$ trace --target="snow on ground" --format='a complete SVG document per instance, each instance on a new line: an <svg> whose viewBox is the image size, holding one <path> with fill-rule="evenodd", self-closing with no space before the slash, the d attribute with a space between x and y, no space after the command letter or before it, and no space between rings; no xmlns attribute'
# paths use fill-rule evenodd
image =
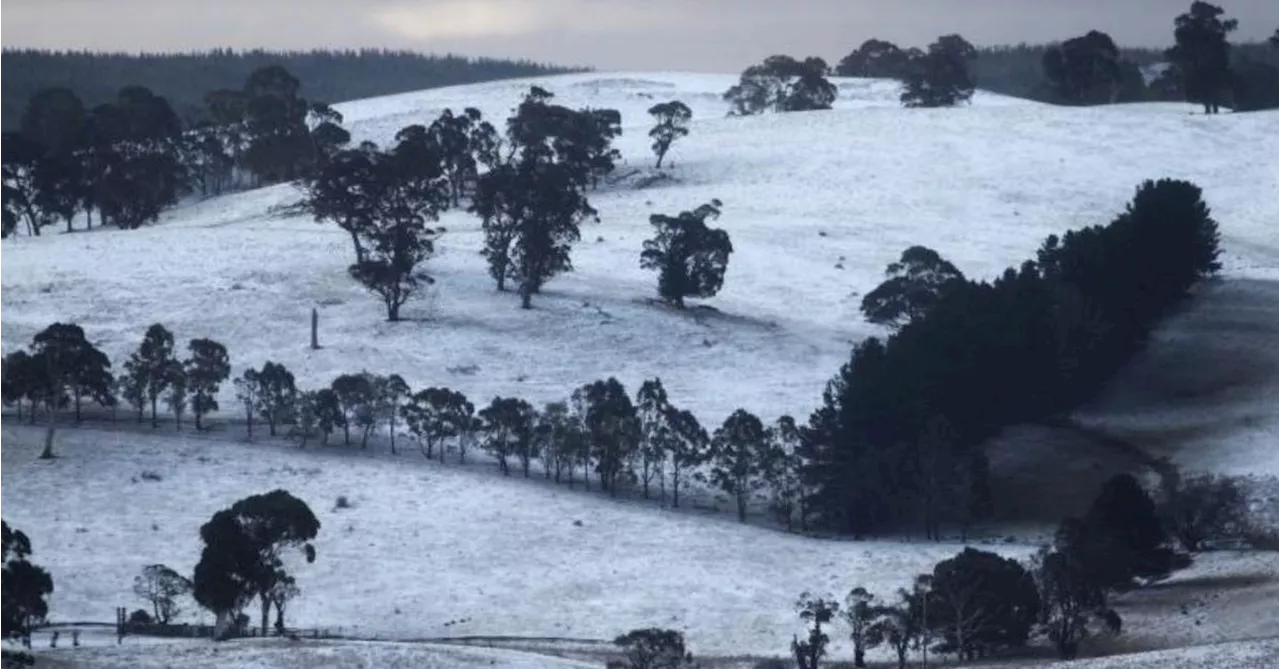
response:
<svg viewBox="0 0 1280 669"><path fill-rule="evenodd" d="M959 110L901 110L888 83L840 79L841 99L835 111L726 119L719 95L734 79L715 75L594 73L536 80L569 106L617 107L624 113L621 174L649 173L647 106L673 97L694 108L693 132L672 151L671 179L645 190L614 184L590 195L603 220L587 226L572 258L577 271L554 280L526 313L513 295L495 294L479 254L479 222L461 212L448 213L432 293L406 307L407 322L383 323L380 303L346 278L351 251L345 233L302 217L272 217L267 210L300 197L287 185L181 206L147 229L9 239L0 248L0 346L8 353L52 321L75 321L120 365L151 322L164 322L180 340L210 336L229 345L235 373L270 360L286 363L305 389L358 369L402 374L413 386L448 385L480 401L500 393L542 402L562 399L582 383L613 374L634 390L642 379L660 374L674 400L712 427L739 406L770 420L783 412L806 416L855 341L880 331L862 322L856 306L906 246L924 243L972 276L987 278L1031 256L1045 235L1111 220L1144 178L1187 178L1202 186L1222 232L1224 278L1160 334L1145 360L1085 417L1096 423L1134 430L1196 411L1225 429L1162 441L1177 462L1233 472L1276 473L1275 349L1266 320L1275 314L1277 277L1277 113L1267 112L1206 118L1177 103L1064 109L984 94ZM791 604L802 589L843 593L859 583L884 596L959 546L808 539L468 470L350 454L75 429L59 435L62 460L35 461L37 432L5 424L2 477L6 519L31 534L38 560L54 572L53 618L109 620L114 605L133 605L129 582L142 565L160 561L187 572L198 556L197 529L213 512L246 495L282 486L310 501L323 523L317 564L298 568L305 595L290 613L295 624L396 638L490 634L608 639L632 627L655 625L686 630L695 652L710 654L783 654L796 627ZM679 314L653 304L655 277L637 266L649 214L691 209L715 196L725 201L722 224L735 246L723 292L702 308ZM444 107L477 106L499 124L534 79L429 91L339 104L356 138L385 142L403 125L428 122ZM1187 369L1190 360L1219 373L1178 382L1204 397L1151 394L1173 381L1150 370ZM306 349L310 308L319 307L321 351ZM1275 628L1275 603L1241 608ZM350 496L356 508L333 511L336 495ZM132 482L145 469L162 474L161 482ZM1145 640L1143 614L1134 613L1134 633ZM234 407L229 383L220 401ZM1104 467L1102 458L1072 468ZM1251 355L1226 358L1244 345Z"/></svg>
<svg viewBox="0 0 1280 669"><path fill-rule="evenodd" d="M861 295L878 284L884 267L912 243L932 246L971 276L988 277L1032 255L1046 234L1111 220L1143 179L1174 175L1200 183L1222 226L1227 274L1276 277L1277 139L1275 112L1204 118L1185 105L1126 105L1093 109L1060 108L980 94L970 108L906 111L893 104L892 83L842 79L838 110L726 119L719 95L733 79L717 75L596 73L434 90L341 104L356 138L385 141L407 122L428 122L442 106L474 105L499 122L534 80L569 104L618 107L625 113L621 173L649 168L647 105L670 96L688 100L696 113L692 134L673 149L672 181L647 189L608 185L591 196L603 220L586 226L572 258L577 271L551 281L531 312L520 311L515 296L495 293L480 256L479 221L458 211L440 221L450 230L431 266L440 281L430 294L406 307L410 322L383 323L380 302L353 283L344 271L351 254L345 233L302 217L270 218L268 207L298 200L296 188L283 186L208 200L168 212L160 224L145 229L6 240L3 248L0 346L10 351L54 319L78 321L118 364L136 347L147 324L163 321L180 340L208 336L228 343L235 371L271 360L286 363L305 388L361 368L402 374L414 387L443 383L478 399L513 393L537 402L561 400L580 384L613 374L634 390L642 379L660 374L674 399L713 425L741 406L770 419L782 413L807 415L855 341L879 331L863 322L857 310ZM723 292L700 310L678 314L654 305L656 277L637 266L649 214L690 209L714 197L725 200L722 224L735 244ZM322 351L305 347L311 307L320 307ZM229 383L220 399L232 406Z"/></svg>
<svg viewBox="0 0 1280 669"><path fill-rule="evenodd" d="M198 641L167 645L162 653L150 645L130 645L36 651L37 666L64 669L210 669L229 667L240 669L456 669L483 667L494 669L581 669L600 665L499 649L483 649L433 644L418 644L371 642L242 640L221 644Z"/></svg>
<svg viewBox="0 0 1280 669"><path fill-rule="evenodd" d="M546 484L412 458L363 457L347 452L123 434L87 429L60 432L57 461L39 461L39 429L4 425L2 489L5 521L29 533L37 562L50 570L57 587L49 602L54 621L111 620L115 606L141 606L130 591L132 579L144 565L159 562L189 574L199 556L198 528L216 511L245 496L283 487L308 502L321 521L316 563L295 567L303 596L289 608L290 625L377 638L408 639L477 635L564 637L608 640L632 628L654 626L685 630L692 647L702 654L784 654L798 623L791 605L803 590L843 595L857 584L886 596L961 547L955 544L821 541L722 520L675 513ZM1014 557L1030 554L1028 546L999 547ZM338 495L348 496L354 508L335 510ZM158 483L139 478L143 470L161 475Z"/></svg>

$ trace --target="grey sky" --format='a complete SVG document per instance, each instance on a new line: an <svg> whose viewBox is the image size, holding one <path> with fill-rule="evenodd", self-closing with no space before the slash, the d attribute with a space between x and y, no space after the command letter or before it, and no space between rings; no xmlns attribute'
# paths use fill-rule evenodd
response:
<svg viewBox="0 0 1280 669"><path fill-rule="evenodd" d="M921 47L941 33L958 32L977 45L1058 40L1100 28L1124 46L1164 46L1170 43L1173 17L1189 8L1190 0L8 0L0 27L4 47L83 48L134 51L167 51L230 47L237 48L388 47L479 56L522 57L555 63L591 65L603 69L671 69L736 72L770 54L819 55L833 63L869 36ZM1274 32L1279 18L1276 0L1232 0L1222 5L1242 25L1235 39L1261 39Z"/></svg>

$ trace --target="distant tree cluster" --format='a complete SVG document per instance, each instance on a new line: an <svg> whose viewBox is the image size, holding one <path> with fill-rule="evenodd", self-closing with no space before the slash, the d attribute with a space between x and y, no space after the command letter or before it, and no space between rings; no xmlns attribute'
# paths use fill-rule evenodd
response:
<svg viewBox="0 0 1280 669"><path fill-rule="evenodd" d="M887 79L900 79L907 75L908 65L911 61L924 55L922 51L914 47L903 49L891 42L873 38L867 40L855 50L841 60L834 71L837 76L848 77L876 78Z"/></svg>
<svg viewBox="0 0 1280 669"><path fill-rule="evenodd" d="M950 107L969 100L974 92L976 85L970 73L969 63L976 53L975 47L958 34L942 35L922 53L914 54L906 61L900 80L902 84L901 102L905 107L922 108Z"/></svg>
<svg viewBox="0 0 1280 669"><path fill-rule="evenodd" d="M579 477L588 490L594 475L602 489L615 496L622 487L637 486L647 500L656 489L659 500L678 507L689 480L705 481L734 499L739 519L745 521L753 499L766 502L772 515L789 529L806 526L807 489L801 480L800 433L793 418L785 415L769 426L747 411L738 409L715 431L705 430L693 414L672 404L660 379L648 379L633 398L616 378L597 381L575 389L567 400L536 407L516 397L495 397L486 405L475 405L461 392L437 386L414 391L397 373L385 376L366 372L338 375L326 388L301 389L291 370L270 360L258 368L246 368L232 380L250 440L256 425L265 424L270 436L292 436L305 448L312 437L324 444L340 429L344 446L357 439L362 450L375 430L389 436L391 453L396 453L396 436L402 429L412 437L426 458L444 459L448 448L464 463L469 449L480 448L494 458L502 474L510 476L513 462L525 477L532 476L532 464L539 461L544 477L572 487ZM152 426L159 426L159 404L164 402L180 430L185 410L192 409L198 429L206 427L201 418L218 408L215 397L231 371L225 347L209 339L190 340L188 358L178 358L173 336L162 324L152 324L116 382L108 358L90 345L77 325L54 324L35 337L34 353L16 352L5 357L5 402L25 406L30 417L42 406L52 428L59 411L81 397L91 397L105 406L115 406L117 395L134 407L140 424L149 409ZM154 600L155 619L165 620L160 601ZM155 590L155 575L147 575L144 589Z"/></svg>
<svg viewBox="0 0 1280 669"><path fill-rule="evenodd" d="M1060 104L1087 105L1154 100L1185 100L1205 105L1206 113L1215 113L1224 104L1240 111L1274 108L1280 103L1276 50L1280 32L1264 43L1229 44L1226 37L1239 26L1235 20L1223 18L1223 8L1198 0L1174 20L1174 46L1164 50L1119 48L1107 33L1095 29L1057 44L974 48L957 35L944 36L927 49L903 48L881 39L869 39L841 60L834 71L839 76L896 79L903 83L902 104L913 107L944 107L968 100L976 85L993 92ZM1166 63L1170 66L1161 71L1143 69Z"/></svg>
<svg viewBox="0 0 1280 669"><path fill-rule="evenodd" d="M743 72L738 83L725 92L722 98L731 104L730 115L744 116L758 114L766 111L781 112L805 111L830 109L837 96L837 88L827 80L829 67L820 57L810 57L800 61L785 55L774 55L757 65L753 65Z"/></svg>
<svg viewBox="0 0 1280 669"><path fill-rule="evenodd" d="M304 205L319 221L332 222L351 235L356 260L349 273L384 300L389 321L399 320L402 305L434 280L419 267L434 253L434 243L444 229L429 227L443 211L469 197L468 210L480 217L485 241L481 252L500 291L505 290L508 277L517 280L523 308L532 308L532 298L550 278L572 269L570 250L580 236L580 224L597 216L585 193L613 170L620 154L611 143L621 132L621 116L615 109L569 109L551 102L555 95L534 85L507 122L505 137L473 107L456 115L447 109L429 125L409 125L396 134L397 146L384 152L368 141L357 148L337 151L312 177L301 182L307 194ZM675 138L686 133L687 107L674 100L658 121L663 154Z"/></svg>
<svg viewBox="0 0 1280 669"><path fill-rule="evenodd" d="M930 653L953 656L958 661L975 661L1002 649L1023 647L1032 637L1046 637L1062 659L1075 659L1083 642L1093 635L1121 633L1122 619L1108 604L1109 594L1137 587L1141 581L1156 581L1191 563L1187 556L1173 553L1152 499L1130 475L1121 473L1105 483L1083 519L1064 518L1053 541L1026 564L972 547L936 564L930 573L916 575L909 587L897 589L896 601L884 602L864 587L853 587L842 604L833 597L802 593L795 608L809 629L805 639L794 638L791 649L797 668L816 668L829 654L831 626L839 620L846 624L853 651L853 667L866 667L866 651L884 646L896 655L898 668L906 668L911 650L919 651L924 666Z"/></svg>
<svg viewBox="0 0 1280 669"><path fill-rule="evenodd" d="M326 160L351 138L341 126L342 116L327 106L300 98L300 81L278 65L253 71L240 89L213 90L205 97L209 119L186 126L166 99L139 85L124 86L114 100L88 109L69 88L44 88L32 95L20 118L20 130L4 133L5 151L0 166L3 183L3 233L6 237L24 228L28 235L38 235L43 228L63 221L70 232L78 215L83 212L86 229L92 226L95 211L102 224L132 229L157 220L161 212L187 194L215 195L236 187L257 186L302 178Z"/></svg>
<svg viewBox="0 0 1280 669"><path fill-rule="evenodd" d="M335 101L361 99L408 91L502 79L550 75L584 70L580 68L566 68L525 61L438 55L383 49L284 51L214 49L210 51L171 54L151 53L141 54L5 49L3 53L3 130L15 130L24 105L30 97L53 81L62 82L90 107L113 100L121 87L138 84L169 98L177 114L189 124L210 120L204 98L208 91L237 87L255 70L278 64L308 83L308 88L317 99Z"/></svg>
<svg viewBox="0 0 1280 669"><path fill-rule="evenodd" d="M804 430L805 481L816 490L809 504L823 525L861 535L916 519L930 536L936 536L940 520L963 527L990 510L985 456L977 445L1009 424L1049 419L1065 413L1093 395L1144 342L1157 321L1186 296L1194 283L1218 270L1218 231L1197 187L1181 180L1142 183L1129 207L1111 223L1047 238L1036 257L990 283L965 281L956 269L926 249L909 249L890 269L890 278L863 301L868 318L898 327L887 339L869 338L855 348L851 360L828 386L823 403ZM1150 249L1149 262L1131 263L1123 249Z"/></svg>
<svg viewBox="0 0 1280 669"><path fill-rule="evenodd" d="M834 71L838 76L895 79L903 85L900 100L904 106L926 108L954 106L969 100L975 88L975 82L970 70L970 63L978 53L975 47L957 33L940 37L924 50L913 47L903 49L891 42L873 38L868 40L842 59Z"/></svg>
<svg viewBox="0 0 1280 669"><path fill-rule="evenodd" d="M1108 34L1097 31L1091 31L1085 35L1070 39L1046 51L1043 60L1045 76L1061 101L1072 104L1100 104L1116 102L1120 96L1121 68L1119 50Z"/></svg>
<svg viewBox="0 0 1280 669"><path fill-rule="evenodd" d="M193 413L197 430L204 428L202 417L219 408L216 399L220 385L229 376L230 367L226 350L222 344L208 339L192 339L188 345L188 358L176 357L173 334L158 323L149 327L139 347L124 364L124 374L114 376L110 359L87 339L82 328L74 324L54 323L34 336L29 350L14 351L3 358L3 382L0 389L4 405L17 407L18 418L22 420L24 407L29 421L33 422L42 410L49 424L43 457L53 457L52 442L59 411L71 407L77 422L81 421L83 401L87 400L114 410L122 399L133 407L140 424L149 408L153 427L158 425L160 402L174 415L176 428L181 429L183 416L189 410Z"/></svg>

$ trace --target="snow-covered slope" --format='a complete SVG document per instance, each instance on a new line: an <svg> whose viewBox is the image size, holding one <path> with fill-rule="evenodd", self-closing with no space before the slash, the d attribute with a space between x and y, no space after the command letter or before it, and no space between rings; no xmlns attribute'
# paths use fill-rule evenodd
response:
<svg viewBox="0 0 1280 669"><path fill-rule="evenodd" d="M38 563L50 569L58 586L49 601L55 621L110 620L114 606L138 606L129 587L144 565L160 562L189 574L200 556L199 527L215 512L246 496L281 486L308 502L321 523L315 564L292 566L304 595L289 606L289 624L347 635L405 639L490 635L610 640L630 629L653 626L684 630L699 654L771 654L786 651L792 633L801 631L791 605L804 590L842 595L857 584L889 598L913 576L961 550L958 544L821 541L693 514L672 512L523 478L503 478L494 471L423 462L416 454L395 461L334 448L306 450L80 430L62 432L59 460L38 461L39 429L5 426L2 468L5 520L30 534ZM1031 554L1030 546L1000 546L997 550L1019 558ZM349 497L350 509L334 508L339 495ZM156 473L161 480L142 479L142 472Z"/></svg>
<svg viewBox="0 0 1280 669"><path fill-rule="evenodd" d="M37 666L58 669L218 669L228 667L243 669L466 669L483 667L487 669L594 669L600 664L559 659L541 654L521 653L497 649L479 649L416 643L248 640L216 645L204 640L194 640L158 646L154 644L139 644L131 637L124 645L116 646L112 637L109 645L75 648L63 647L55 650L36 649Z"/></svg>
<svg viewBox="0 0 1280 669"><path fill-rule="evenodd" d="M862 321L856 306L906 246L924 243L973 276L986 278L1033 255L1045 235L1111 220L1143 179L1178 177L1200 184L1222 230L1224 277L1159 333L1151 350L1085 417L1136 434L1170 416L1227 431L1182 430L1195 436L1163 452L1198 468L1276 474L1275 339L1268 341L1278 279L1277 112L1202 117L1188 105L1158 104L1071 110L980 94L969 107L945 110L902 110L889 83L842 79L836 111L726 119L719 95L734 80L715 75L598 73L436 90L339 104L356 138L387 142L404 124L429 122L444 107L476 106L499 123L533 82L570 106L617 107L624 115L621 174L649 173L648 106L681 98L696 112L691 134L671 152L670 179L644 189L609 184L590 195L602 222L588 225L572 256L576 272L555 279L525 312L513 295L495 293L480 256L479 222L462 212L447 213L434 291L406 307L407 322L385 323L380 303L346 277L350 242L334 227L267 213L301 196L287 185L180 206L146 229L8 239L0 248L0 348L12 351L52 321L77 321L119 365L152 322L165 323L180 340L209 336L228 344L235 372L271 360L287 364L305 389L358 369L402 374L414 387L446 384L481 402L500 393L542 402L562 399L580 384L613 374L634 390L644 378L660 375L674 400L711 426L741 406L770 420L783 413L806 416L856 340L880 332ZM322 517L321 560L299 573L305 594L291 612L296 623L390 636L489 634L609 638L633 626L684 628L700 654L783 653L796 626L790 606L801 590L842 592L859 583L885 596L956 546L805 539L497 476L398 459L155 437L126 437L91 430L63 432L58 462L34 461L35 432L5 424L3 472L5 518L32 535L39 561L55 571L54 617L108 619L113 606L130 604L130 578L147 562L190 568L197 556L196 528L214 511L248 494L280 486L306 498ZM637 266L649 214L689 210L714 197L724 200L723 225L735 243L723 293L684 314L654 305L655 277ZM319 307L321 351L307 348L309 311ZM1173 378L1206 394L1153 394ZM1208 371L1194 378L1154 372L1188 368L1193 361ZM1219 641L1188 628L1177 643ZM355 509L332 511L337 494L352 498ZM162 474L161 482L131 481L148 468ZM1008 545L1004 551L1025 556L1031 546ZM233 407L229 383L220 400Z"/></svg>
<svg viewBox="0 0 1280 669"><path fill-rule="evenodd" d="M1222 226L1226 275L1277 277L1277 115L1273 112L1205 118L1186 105L1131 105L1092 109L1057 108L980 93L969 108L906 111L895 105L892 83L842 79L838 110L729 119L718 96L733 80L721 75L597 73L442 89L341 104L356 139L386 141L405 124L429 121L445 106L475 105L496 121L504 118L531 82L549 88L567 105L619 107L624 113L621 174L649 168L647 105L666 98L684 99L696 110L692 133L672 150L672 181L647 189L608 185L590 196L602 223L587 225L572 257L576 271L551 281L531 312L520 311L513 296L495 293L482 261L477 219L452 211L440 222L450 230L432 267L440 280L432 293L407 306L408 323L383 323L380 304L345 275L351 254L344 233L304 217L271 218L266 209L300 197L291 185L222 197L168 211L159 225L135 230L5 240L0 276L4 314L0 342L9 351L53 320L75 320L118 362L134 349L148 323L163 322L182 340L209 335L228 344L236 370L275 359L293 369L302 386L315 386L347 371L400 372L412 385L445 384L478 398L512 393L539 402L561 399L579 384L613 374L633 389L645 377L661 375L674 399L713 424L740 406L770 418L782 413L807 414L855 341L876 331L858 315L859 296L877 285L884 267L911 243L932 246L971 276L988 277L1032 255L1046 234L1111 220L1142 179L1175 176L1199 183ZM637 266L649 214L692 209L715 196L725 201L721 222L735 245L724 290L704 308L678 314L652 304L656 277ZM320 307L322 351L306 348L309 310Z"/></svg>

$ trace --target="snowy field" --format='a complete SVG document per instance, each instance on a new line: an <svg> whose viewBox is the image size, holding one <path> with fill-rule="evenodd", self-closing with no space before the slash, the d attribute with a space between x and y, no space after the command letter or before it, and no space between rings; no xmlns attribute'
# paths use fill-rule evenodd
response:
<svg viewBox="0 0 1280 669"><path fill-rule="evenodd" d="M5 425L0 473L6 520L29 533L37 562L50 570L57 586L49 601L52 621L108 621L115 606L143 606L130 592L132 578L147 564L159 562L189 574L199 555L198 527L216 511L247 495L282 486L309 503L321 521L316 563L292 565L303 593L289 608L289 624L348 636L401 641L476 636L552 638L606 641L631 628L657 626L682 630L699 656L784 655L792 634L802 632L791 606L803 590L842 596L856 584L886 598L962 546L921 542L815 540L694 514L672 512L521 478L502 478L490 469L320 449L108 432L89 428L63 430L59 437L59 460L38 461L40 429ZM1267 637L1278 625L1275 553L1205 553L1195 565L1160 584L1119 599L1126 635L1096 646L1100 652L1130 652ZM406 657L406 665L367 660L363 666L406 666L433 651L412 645L360 646L337 657ZM177 653L172 642L139 649L131 638L123 649L101 649L103 666L129 666L129 658ZM203 667L216 659L197 643L180 666ZM980 546L1021 560L1035 551L1031 545ZM344 646L307 643L307 652L325 658ZM209 624L211 616L189 605L185 621ZM835 656L847 656L845 633L837 626ZM338 495L348 496L353 508L335 509ZM262 666L296 666L277 663L267 651ZM160 475L159 482L142 479L143 471ZM226 653L256 653L232 645Z"/></svg>
<svg viewBox="0 0 1280 669"><path fill-rule="evenodd" d="M579 669L598 668L599 664L496 649L475 649L441 645L374 642L304 642L245 640L232 643L215 645L206 641L187 642L165 645L162 650L154 645L131 645L38 651L38 666L53 669L218 669L229 667L240 669L468 669L482 667L489 669Z"/></svg>
<svg viewBox="0 0 1280 669"><path fill-rule="evenodd" d="M89 429L62 431L57 461L38 461L39 429L5 426L1 485L6 521L30 534L37 562L49 568L57 585L49 603L54 621L111 620L114 606L140 606L130 591L132 579L146 564L159 562L189 574L200 554L199 526L218 510L247 495L282 487L308 502L321 523L315 564L295 566L303 596L289 607L290 626L325 629L346 635L398 639L493 635L609 640L632 628L654 626L684 630L698 654L785 654L793 632L801 632L791 604L805 590L843 595L858 584L887 597L917 574L963 548L955 544L823 541L621 501L532 480L499 477L496 472L423 461L420 456L395 459L324 450L112 433ZM1012 557L1030 555L1030 546L998 547ZM353 509L334 509L338 495L348 496ZM195 611L191 622L212 622L207 613ZM141 479L144 470L160 475L160 482Z"/></svg>
<svg viewBox="0 0 1280 669"><path fill-rule="evenodd" d="M863 322L856 307L906 246L930 245L971 277L989 278L1031 256L1046 235L1112 220L1144 178L1176 177L1200 184L1222 231L1224 276L1158 333L1151 347L1083 416L1190 468L1276 476L1277 410L1278 140L1276 111L1205 118L1181 103L1065 109L982 93L959 110L902 110L892 83L842 79L836 111L726 119L720 95L735 79L720 75L595 73L442 89L338 104L356 138L387 142L404 124L429 122L445 107L476 106L499 125L533 82L553 91L562 105L618 108L624 115L622 182L589 194L601 215L572 253L576 272L554 279L526 312L513 294L496 294L480 257L479 221L459 211L447 214L433 293L406 306L407 322L384 323L381 303L346 277L351 251L345 232L304 218L268 215L269 208L298 201L296 188L281 186L179 206L149 228L9 239L0 247L0 347L7 354L53 321L75 321L120 366L151 322L163 322L180 341L208 336L228 344L235 373L270 360L286 364L306 389L359 369L400 374L415 388L444 384L482 402L499 393L541 402L562 400L577 386L612 374L634 391L645 377L661 376L674 401L712 427L740 406L770 420L786 412L805 419L856 341L881 331ZM377 455L83 429L60 432L57 461L36 461L38 431L5 422L1 469L5 520L27 532L58 587L50 604L54 620L110 620L114 606L136 606L129 584L142 565L161 562L188 573L199 556L198 527L215 511L246 495L281 486L308 501L322 522L316 564L297 567L303 595L290 610L290 624L385 639L502 635L606 640L641 625L682 629L698 655L783 655L798 626L791 605L803 589L842 595L857 584L885 597L960 546L919 543L821 541L512 478L484 469ZM1269 638L1187 651L1174 663L1158 652L1072 665L1093 668L1273 666L1277 620L1275 554L1213 554L1160 589L1136 594L1124 615L1133 651ZM723 293L687 314L654 305L656 277L637 266L650 215L690 209L718 196L734 246ZM180 666L535 666L519 655L440 655L435 648L380 644L322 644L291 655L269 646L191 647ZM674 97L694 108L692 131L669 155L671 179L642 190L627 185L650 171L647 107ZM139 648L50 652L66 666L173 666ZM1071 453L1060 453L1039 471L1106 470ZM319 308L321 351L307 349L309 312ZM1177 609L1199 587L1209 593L1198 617ZM999 551L1020 558L1034 550L1030 543L1001 545ZM1026 457L1016 429L1000 445ZM337 495L349 496L355 508L334 510ZM220 401L234 407L229 383Z"/></svg>
<svg viewBox="0 0 1280 669"><path fill-rule="evenodd" d="M75 320L119 364L137 345L148 324L161 321L181 340L210 336L229 345L234 372L271 360L287 364L304 388L318 386L347 371L398 372L414 386L447 385L479 400L512 393L538 403L563 399L580 384L614 374L634 391L643 379L660 374L674 400L713 425L741 406L769 420L785 412L806 417L856 340L878 332L857 313L861 296L880 282L884 268L912 243L933 247L971 276L988 278L1031 256L1047 234L1111 220L1143 179L1174 176L1200 183L1222 227L1226 275L1277 278L1277 117L1274 112L1205 118L1178 104L1126 105L1093 109L1061 108L979 94L970 108L905 111L892 102L892 84L842 79L840 110L728 119L717 96L732 80L718 75L584 74L537 80L569 105L615 106L624 112L621 174L651 166L645 107L668 96L688 100L697 114L690 134L671 153L673 181L646 190L614 185L590 194L602 223L587 225L572 257L576 271L551 281L532 313L519 310L516 296L496 293L483 263L478 219L453 211L440 222L449 229L431 266L440 281L431 294L406 306L411 322L384 323L381 302L346 277L351 254L346 233L303 217L272 218L267 208L297 201L299 192L287 185L213 199L169 211L160 224L142 229L5 240L0 268L0 346L11 351L53 320ZM637 265L650 214L689 210L715 197L725 202L721 224L735 243L723 292L690 314L654 306L656 276ZM388 140L404 124L430 121L441 107L474 104L496 121L504 119L530 81L449 88L339 105L358 139ZM311 307L321 311L320 352L306 348ZM221 400L230 407L234 396L228 383Z"/></svg>

